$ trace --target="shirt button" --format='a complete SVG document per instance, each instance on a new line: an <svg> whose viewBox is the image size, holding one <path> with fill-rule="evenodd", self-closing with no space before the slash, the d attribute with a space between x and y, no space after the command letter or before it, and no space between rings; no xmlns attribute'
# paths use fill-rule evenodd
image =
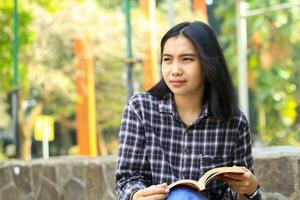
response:
<svg viewBox="0 0 300 200"><path fill-rule="evenodd" d="M189 154L189 151L186 147L184 150L183 148L183 153L187 154L188 152Z"/></svg>

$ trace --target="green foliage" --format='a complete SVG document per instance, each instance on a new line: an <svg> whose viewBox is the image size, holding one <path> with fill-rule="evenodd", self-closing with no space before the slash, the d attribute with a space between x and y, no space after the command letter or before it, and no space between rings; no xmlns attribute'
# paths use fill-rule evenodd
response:
<svg viewBox="0 0 300 200"><path fill-rule="evenodd" d="M1 78L0 87L0 91L8 92L12 89L13 67L13 59L12 55L13 49L13 10L14 6L13 1L9 0L2 0L0 3L0 44L1 42L0 49L0 80ZM18 11L19 19L19 45L20 57L22 57L25 50L28 46L33 40L33 33L29 29L30 24L32 20L32 16L30 10L24 7L24 4L20 3L19 6L19 13ZM26 82L26 71L24 62L21 61L19 64L19 84L22 85Z"/></svg>
<svg viewBox="0 0 300 200"><path fill-rule="evenodd" d="M121 114L126 101L125 68L124 58L126 54L125 49L125 32L123 13L112 10L107 10L100 7L94 2L84 3L70 2L54 14L45 9L36 8L34 11L35 19L32 26L35 27L36 39L33 47L30 64L29 62L30 73L28 77L31 83L31 88L29 97L34 101L43 100L47 102L44 112L54 114L55 116L68 118L75 115L75 107L77 99L75 92L75 70L74 49L73 44L75 37L84 40L91 39L92 43L92 47L89 52L94 60L95 71L96 103L98 126L105 131L111 128L115 129L120 125Z"/></svg>
<svg viewBox="0 0 300 200"><path fill-rule="evenodd" d="M300 132L298 127L300 122L297 118L298 115L297 110L300 104L299 97L299 91L300 83L298 79L300 71L297 66L300 64L299 51L300 34L299 33L299 14L300 7L274 12L247 18L248 36L248 66L249 88L254 95L253 99L255 107L250 109L255 109L257 114L258 122L257 126L260 133L260 139L265 143L269 145L299 145L299 138ZM231 70L234 75L234 82L237 83L237 64L235 28L235 2L232 0L225 4L218 4L217 13L218 17L222 19L222 32L220 40L225 50L225 54ZM248 9L254 9L286 2L288 1L271 0L265 1L254 0L248 2Z"/></svg>
<svg viewBox="0 0 300 200"><path fill-rule="evenodd" d="M8 105L6 101L5 95L4 93L0 93L0 111L1 115L0 126L0 130L8 127L6 126L8 125L10 120L8 114L6 112L8 108Z"/></svg>
<svg viewBox="0 0 300 200"><path fill-rule="evenodd" d="M125 0L113 0L115 1L107 0L96 0L96 1L100 7L104 8L105 9L111 9L113 10L119 7L121 7L124 1Z"/></svg>
<svg viewBox="0 0 300 200"><path fill-rule="evenodd" d="M115 10L106 10L100 7L92 1L81 3L77 0L59 1L27 0L19 4L20 30L20 39L19 74L21 79L19 88L20 94L20 104L25 111L25 117L29 115L30 111L40 102L44 102L45 107L42 112L54 115L57 119L64 118L74 118L77 97L75 91L75 71L74 48L73 46L74 38L79 38L83 40L91 38L93 42L91 52L95 62L96 96L97 118L99 123L99 127L108 130L112 128L115 130L119 127L121 115L126 100L125 71L125 67L124 58L126 54L125 50L124 23L123 14L120 9L116 14ZM12 87L12 15L13 1L6 0L0 2L1 14L0 20L1 30L0 38L1 42L0 66L1 82L1 90L10 91ZM6 113L7 105L1 103L0 111L2 116L2 122L7 126L7 121L3 113ZM5 95L1 95L0 102L6 102Z"/></svg>
<svg viewBox="0 0 300 200"><path fill-rule="evenodd" d="M1 141L0 144L0 161L7 160L8 158L5 154L4 150L3 152L3 146Z"/></svg>
<svg viewBox="0 0 300 200"><path fill-rule="evenodd" d="M7 128L10 122L9 116L7 112L8 110L7 99L7 95L13 88L13 73L14 75L13 66L13 40L14 36L13 27L13 17L14 1L8 0L1 0L0 5L0 57L0 111L2 118L0 123L0 127ZM19 49L19 58L23 57L25 52L28 47L32 42L34 38L33 32L29 30L29 26L33 19L32 15L29 9L24 5L23 1L21 1L18 6L19 30L18 29ZM26 65L24 61L20 59L18 70L18 85L15 87L19 88L23 85L26 85L27 79L26 80L27 72Z"/></svg>
<svg viewBox="0 0 300 200"><path fill-rule="evenodd" d="M51 1L45 0L27 0L30 4L38 6L45 9L49 12L52 13L56 13L60 11L58 10L64 9L65 6L71 3L71 4L75 2L84 2L85 0L52 0Z"/></svg>
<svg viewBox="0 0 300 200"><path fill-rule="evenodd" d="M53 13L59 10L63 6L64 2L59 0L50 0L52 1L44 0L28 0L30 3L38 5L46 9L50 12L54 12Z"/></svg>

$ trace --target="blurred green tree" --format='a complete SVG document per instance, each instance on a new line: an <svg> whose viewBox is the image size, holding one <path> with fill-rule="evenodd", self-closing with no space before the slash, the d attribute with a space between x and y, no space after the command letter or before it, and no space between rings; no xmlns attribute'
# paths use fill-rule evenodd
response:
<svg viewBox="0 0 300 200"><path fill-rule="evenodd" d="M13 29L12 31L13 23L13 12L14 2L9 0L4 0L0 2L0 53L0 74L1 78L0 87L0 108L1 116L3 116L3 120L0 125L1 128L8 128L9 124L9 116L7 112L8 106L7 98L7 94L12 90L13 76L12 54L13 50ZM28 31L28 27L32 19L30 12L24 8L22 4L19 7L19 16L20 20L19 21L20 25L19 34L20 51L23 51L29 45L33 38L32 32ZM25 84L26 71L24 63L21 62L19 68L19 81L20 85Z"/></svg>
<svg viewBox="0 0 300 200"><path fill-rule="evenodd" d="M299 50L300 36L299 28L300 24L299 7L274 12L266 13L262 15L247 18L248 28L248 73L249 91L253 94L250 101L254 102L255 107L251 107L250 110L255 110L256 115L251 117L252 119L257 118L258 122L255 129L260 133L259 136L262 142L268 145L299 145L299 136L300 132L299 127L300 122L297 118L297 108L299 108L299 90L296 89L300 87L298 78L300 71L297 66L300 64ZM235 83L237 83L237 63L236 46L235 7L235 0L229 0L226 4L218 2L216 14L222 21L220 40L223 46L229 65L234 76ZM262 2L258 0L248 1L248 9L253 9L283 3L288 1L269 0Z"/></svg>
<svg viewBox="0 0 300 200"><path fill-rule="evenodd" d="M124 66L123 61L124 45L120 41L123 37L124 28L122 14L100 8L95 2L91 1L78 4L78 3L69 1L62 9L53 13L36 6L33 10L36 16L32 26L35 27L36 39L32 47L32 54L30 54L29 71L28 79L32 82L30 98L43 104L43 112L54 115L58 123L60 123L64 130L74 127L75 108L77 99L75 92L75 73L73 49L73 39L78 38L84 40L87 38L91 38L93 42L93 47L91 51L94 61L95 66L96 92L96 103L99 135L101 135L101 128L107 128L116 127L116 123L119 124L125 98L124 75L123 76ZM60 132L65 141L68 137L63 136L69 133Z"/></svg>
<svg viewBox="0 0 300 200"><path fill-rule="evenodd" d="M30 0L26 1L19 1L18 9L19 19L19 77L19 83L17 87L20 96L19 103L19 115L20 131L22 138L21 157L24 159L30 159L31 135L33 128L35 116L39 114L45 109L51 110L54 102L61 106L61 110L68 116L70 109L62 109L64 105L69 105L68 101L71 93L69 93L73 86L70 81L61 70L56 71L50 70L48 71L43 62L38 62L40 58L34 48L37 45L39 36L33 26L33 21L39 17L36 12L32 12L32 10L43 9L53 13L55 10L53 6L57 6L55 8L62 8L63 4L59 0L51 1L52 2L39 0L39 1ZM1 52L0 59L0 69L1 81L0 86L1 96L0 100L5 102L7 105L7 100L3 97L3 93L7 94L13 89L12 82L13 67L12 66L12 43L13 39L12 22L12 11L14 6L13 1L7 0L0 1L0 21L1 31L0 38L1 44L0 48ZM2 115L7 117L7 111L1 107ZM54 91L58 95L51 95ZM5 125L7 129L8 124Z"/></svg>

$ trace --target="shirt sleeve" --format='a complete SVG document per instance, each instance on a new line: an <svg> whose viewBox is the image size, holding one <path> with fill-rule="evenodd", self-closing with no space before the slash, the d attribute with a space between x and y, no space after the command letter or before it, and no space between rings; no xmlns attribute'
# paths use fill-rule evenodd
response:
<svg viewBox="0 0 300 200"><path fill-rule="evenodd" d="M249 126L247 121L243 114L242 117L241 123L237 132L237 137L235 144L235 148L233 152L233 164L237 166L243 166L247 168L252 171L253 174L254 172L253 164L252 147L252 141Z"/></svg>
<svg viewBox="0 0 300 200"><path fill-rule="evenodd" d="M237 135L235 144L235 148L233 152L233 165L239 166L243 166L247 168L254 173L253 161L252 150L252 143L250 131L248 123L244 115L242 115L240 125L237 131ZM223 197L222 200L237 199L237 194L230 188L228 188Z"/></svg>
<svg viewBox="0 0 300 200"><path fill-rule="evenodd" d="M149 164L146 157L145 138L144 131L144 127L141 119L137 114L132 106L129 103L125 108L123 116L119 133L119 146L118 159L116 171L116 192L119 200L129 200L131 193L137 190L145 188L150 185L150 177L151 177Z"/></svg>

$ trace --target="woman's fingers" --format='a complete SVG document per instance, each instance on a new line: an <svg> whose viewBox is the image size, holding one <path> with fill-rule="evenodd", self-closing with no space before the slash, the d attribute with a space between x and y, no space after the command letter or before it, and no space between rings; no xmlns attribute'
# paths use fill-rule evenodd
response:
<svg viewBox="0 0 300 200"><path fill-rule="evenodd" d="M167 195L168 197L169 190L166 183L162 183L164 184L154 185L144 189L142 189L136 192L133 197L135 197L132 199L141 200L146 200L151 199L156 200L165 199Z"/></svg>
<svg viewBox="0 0 300 200"><path fill-rule="evenodd" d="M222 177L224 177L226 179L237 180L241 180L239 181L246 179L247 175L245 175L249 172L244 172L246 173L241 174L227 173L222 175Z"/></svg>
<svg viewBox="0 0 300 200"><path fill-rule="evenodd" d="M165 194L169 192L169 190L167 188L167 184L163 183L165 184L154 185L147 188L141 190L141 195L144 196L148 196L156 194Z"/></svg>
<svg viewBox="0 0 300 200"><path fill-rule="evenodd" d="M249 170L245 168L245 172L242 174L236 174L228 173L221 176L220 179L224 180L228 185L231 188L236 192L240 194L251 194L256 190L258 183L257 184L257 179L253 173Z"/></svg>
<svg viewBox="0 0 300 200"><path fill-rule="evenodd" d="M251 171L244 167L241 168L243 169L244 173L225 173L220 176L221 180L223 178L228 179L237 180L241 181L249 179L250 176L253 175Z"/></svg>

